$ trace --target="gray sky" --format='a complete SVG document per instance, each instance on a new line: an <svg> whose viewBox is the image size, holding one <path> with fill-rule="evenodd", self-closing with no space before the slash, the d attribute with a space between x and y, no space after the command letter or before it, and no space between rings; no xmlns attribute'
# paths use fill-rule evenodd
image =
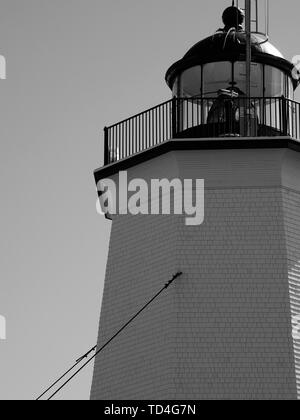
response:
<svg viewBox="0 0 300 420"><path fill-rule="evenodd" d="M0 0L0 53L7 59L7 81L0 80L0 186L1 190L0 247L0 314L7 318L7 341L0 341L0 399L32 399L97 341L98 322L111 224L95 213L96 195L92 171L103 164L102 128L170 98L170 93L164 81L165 70L195 43L214 32L221 24L220 14L232 1L167 0ZM271 40L288 59L300 54L299 35L300 0L271 0ZM62 399L89 399L92 367L73 381L57 398Z"/></svg>

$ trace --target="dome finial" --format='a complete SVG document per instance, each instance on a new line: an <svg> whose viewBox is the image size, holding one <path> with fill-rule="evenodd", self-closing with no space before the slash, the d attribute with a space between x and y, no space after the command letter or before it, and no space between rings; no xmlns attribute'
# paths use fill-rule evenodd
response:
<svg viewBox="0 0 300 420"><path fill-rule="evenodd" d="M244 11L243 10L239 8L234 6L234 0L233 2L233 6L227 8L224 12L222 18L225 26L225 30L228 29L235 28L238 30L240 30L244 21L245 17Z"/></svg>

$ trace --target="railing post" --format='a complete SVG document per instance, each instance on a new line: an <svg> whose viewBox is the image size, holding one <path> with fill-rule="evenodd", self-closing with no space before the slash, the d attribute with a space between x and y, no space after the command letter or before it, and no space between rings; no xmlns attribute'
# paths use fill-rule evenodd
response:
<svg viewBox="0 0 300 420"><path fill-rule="evenodd" d="M176 138L177 136L177 130L178 126L177 119L178 121L177 104L177 98L174 96L172 100L172 138Z"/></svg>
<svg viewBox="0 0 300 420"><path fill-rule="evenodd" d="M286 137L288 134L288 116L287 101L284 95L281 99L282 103L282 123L283 133Z"/></svg>
<svg viewBox="0 0 300 420"><path fill-rule="evenodd" d="M108 165L110 163L109 154L109 148L108 133L108 129L106 126L104 129L104 165Z"/></svg>

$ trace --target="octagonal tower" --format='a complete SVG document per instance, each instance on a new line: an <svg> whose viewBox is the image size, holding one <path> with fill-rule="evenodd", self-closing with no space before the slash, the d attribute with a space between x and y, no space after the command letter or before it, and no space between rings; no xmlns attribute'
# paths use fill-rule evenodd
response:
<svg viewBox="0 0 300 420"><path fill-rule="evenodd" d="M300 349L297 331L300 312L300 113L299 104L294 101L294 92L299 83L292 66L269 41L267 36L244 30L244 11L234 7L226 10L223 15L224 27L191 48L185 56L168 70L166 80L172 91L173 99L105 129L104 166L95 171L96 183L108 177L118 183L120 172L127 172L128 182L142 178L149 186L154 179L181 180L205 179L205 221L200 226L186 226L184 214L151 214L150 199L142 204L149 208L149 213L132 214L130 204L123 210L106 216L113 221L99 331L99 347L103 344L177 271L184 273L169 290L131 325L96 359L91 399L201 400L206 399L297 399L300 394ZM160 199L168 194L163 190Z"/></svg>

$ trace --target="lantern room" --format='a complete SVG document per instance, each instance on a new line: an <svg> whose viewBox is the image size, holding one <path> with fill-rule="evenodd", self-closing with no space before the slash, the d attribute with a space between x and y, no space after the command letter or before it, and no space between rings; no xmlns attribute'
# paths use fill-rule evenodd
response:
<svg viewBox="0 0 300 420"><path fill-rule="evenodd" d="M267 34L255 31L244 29L245 21L245 11L237 6L227 7L222 16L224 26L211 36L195 44L181 60L177 62L167 71L166 80L175 98L179 99L177 114L177 131L180 137L198 137L228 135L241 135L264 136L283 134L287 134L293 117L292 102L287 104L286 100L294 100L294 92L299 83L299 79L295 79L292 65L270 42ZM247 60L249 60L249 72L247 75ZM256 22L257 17L249 23ZM248 119L246 128L244 120ZM191 118L197 122L190 122ZM247 41L249 48L247 52Z"/></svg>
<svg viewBox="0 0 300 420"><path fill-rule="evenodd" d="M223 14L224 27L211 36L199 42L188 51L184 58L173 65L167 72L166 79L169 86L173 92L174 96L190 98L197 97L216 97L221 88L235 91L241 95L246 95L246 33L243 29L244 11L236 7L228 7ZM289 99L294 99L294 92L299 81L294 79L292 74L293 66L289 61L285 60L282 54L269 41L267 35L256 33L251 33L251 97L277 97L284 96Z"/></svg>
<svg viewBox="0 0 300 420"><path fill-rule="evenodd" d="M171 99L104 129L104 166L139 155L160 151L170 146L170 141L174 141L178 146L183 139L185 147L189 139L197 140L206 139L209 147L215 139L222 141L230 136L241 140L250 139L253 146L255 139L262 145L266 141L276 144L282 144L286 141L300 142L300 104L294 100L294 93L299 84L299 75L293 64L284 58L278 49L269 41L268 18L269 0L234 0L231 6L226 8L222 15L223 25L210 36L197 43L178 61L170 67L166 74L166 81L172 93Z"/></svg>

